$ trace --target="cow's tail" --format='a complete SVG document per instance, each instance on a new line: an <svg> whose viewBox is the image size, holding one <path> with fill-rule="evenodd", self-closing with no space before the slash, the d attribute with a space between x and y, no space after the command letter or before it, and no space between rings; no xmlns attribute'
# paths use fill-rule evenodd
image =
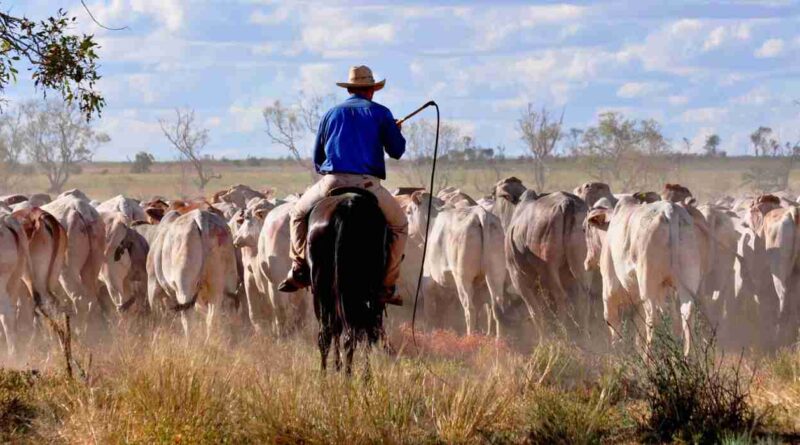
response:
<svg viewBox="0 0 800 445"><path fill-rule="evenodd" d="M225 223L218 224L211 215L198 210L195 218L196 226L199 231L203 246L204 254L202 259L203 263L201 269L205 275L207 266L211 266L208 262L208 256L221 249L225 252L231 253L231 257L221 260L225 263L220 266L225 267L226 272L224 276L223 293L228 297L238 299L239 275L232 240L230 229Z"/></svg>
<svg viewBox="0 0 800 445"><path fill-rule="evenodd" d="M486 271L489 265L485 263L489 260L487 260L487 256L489 251L489 242L487 234L488 227L489 223L487 220L487 211L480 206L476 206L477 217L481 228L480 232L481 236L481 242L482 252L481 257L483 262L482 267L483 270Z"/></svg>
<svg viewBox="0 0 800 445"><path fill-rule="evenodd" d="M775 245L768 245L766 250L771 251L770 259L770 266L773 283L778 297L780 314L783 314L791 294L791 274L797 259L798 252L797 251L800 247L800 240L798 240L798 221L800 217L799 211L797 207L791 207L781 219L777 229L773 243L778 243Z"/></svg>
<svg viewBox="0 0 800 445"><path fill-rule="evenodd" d="M30 272L31 262L29 257L28 242L27 237L20 223L10 216L3 216L3 223L9 230L14 238L18 257L18 265L20 260L23 262L20 272L20 277L25 274L26 270ZM34 289L30 288L31 293L36 299L36 295Z"/></svg>
<svg viewBox="0 0 800 445"><path fill-rule="evenodd" d="M680 287L683 286L681 279L682 277L679 247L680 235L680 216L676 209L675 204L667 206L664 216L668 225L668 230L669 234L668 241L668 248L670 256L670 268L671 274L675 279L675 286L677 291L680 291Z"/></svg>
<svg viewBox="0 0 800 445"><path fill-rule="evenodd" d="M52 296L56 295L55 291L58 285L58 280L63 264L63 259L66 257L67 243L66 231L59 221L51 214L43 210L38 217L47 232L51 235L53 243L51 254L49 261L46 280L47 292Z"/></svg>
<svg viewBox="0 0 800 445"><path fill-rule="evenodd" d="M506 263L509 269L512 282L518 294L524 298L527 298L539 292L541 285L537 272L537 258L528 248L525 244L525 237L520 238L519 246L515 240L514 231L514 227L509 227L505 239Z"/></svg>
<svg viewBox="0 0 800 445"><path fill-rule="evenodd" d="M111 227L106 228L106 233L105 242L106 244L104 253L106 258L109 258L113 252L114 257L114 261L118 261L122 253L123 253L122 244L127 234L127 225L120 220L115 218L111 223Z"/></svg>

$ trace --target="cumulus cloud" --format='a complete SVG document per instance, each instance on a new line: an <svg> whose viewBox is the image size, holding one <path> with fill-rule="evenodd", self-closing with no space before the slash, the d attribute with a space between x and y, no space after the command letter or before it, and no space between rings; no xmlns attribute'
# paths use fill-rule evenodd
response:
<svg viewBox="0 0 800 445"><path fill-rule="evenodd" d="M112 27L130 26L130 22L140 17L147 17L154 20L167 31L172 32L180 30L184 24L184 9L185 3L180 0L113 0L109 1L101 1L88 4L89 9L99 22ZM81 26L85 27L87 32L98 34L103 34L107 31L89 19L80 22Z"/></svg>
<svg viewBox="0 0 800 445"><path fill-rule="evenodd" d="M535 29L540 31L543 26L554 26L560 29L559 34L561 38L570 36L577 32L579 28L577 21L586 15L587 8L569 4L553 4L521 7L517 5L488 7L483 5L466 9L460 11L459 15L474 31L473 41L479 49L484 50L495 48L511 36L522 31Z"/></svg>
<svg viewBox="0 0 800 445"><path fill-rule="evenodd" d="M689 99L687 96L683 95L672 95L668 97L667 96L667 100L670 105L676 106L680 106L684 105L688 103Z"/></svg>
<svg viewBox="0 0 800 445"><path fill-rule="evenodd" d="M740 24L716 26L708 35L703 45L703 49L706 51L712 50L722 46L726 43L733 40L745 41L750 39L751 35L751 28L749 24L745 23L740 23Z"/></svg>
<svg viewBox="0 0 800 445"><path fill-rule="evenodd" d="M700 58L710 51L739 42L748 41L751 37L752 22L743 20L735 23L718 24L714 21L694 19L682 19L666 24L647 35L642 43L627 46L620 52L626 57L640 60L646 69L652 71L661 71L681 75L687 75L698 71L697 66Z"/></svg>
<svg viewBox="0 0 800 445"><path fill-rule="evenodd" d="M627 99L644 97L664 91L667 87L667 84L660 82L627 82L619 87L616 93L618 97Z"/></svg>
<svg viewBox="0 0 800 445"><path fill-rule="evenodd" d="M731 102L738 105L762 106L770 101L772 97L768 89L762 86L755 87L743 95L733 98Z"/></svg>
<svg viewBox="0 0 800 445"><path fill-rule="evenodd" d="M764 41L763 43L754 53L755 56L759 58L771 58L779 56L783 52L784 48L784 42L782 39L774 38Z"/></svg>
<svg viewBox="0 0 800 445"><path fill-rule="evenodd" d="M295 84L296 88L309 94L327 94L333 92L335 87L335 83L334 79L339 78L344 79L345 73L339 73L338 78L334 70L334 65L327 63L312 63L299 66L299 78Z"/></svg>
<svg viewBox="0 0 800 445"><path fill-rule="evenodd" d="M699 108L689 109L680 114L680 120L686 123L713 124L721 122L728 114L728 109L721 107L703 107Z"/></svg>

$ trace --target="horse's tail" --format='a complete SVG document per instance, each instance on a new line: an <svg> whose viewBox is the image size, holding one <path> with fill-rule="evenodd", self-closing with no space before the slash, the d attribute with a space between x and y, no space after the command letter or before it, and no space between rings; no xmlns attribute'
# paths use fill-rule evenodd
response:
<svg viewBox="0 0 800 445"><path fill-rule="evenodd" d="M362 330L369 330L379 327L381 307L377 298L385 274L386 254L386 221L375 199L370 196L355 194L342 200L333 214L332 227L334 231L333 252L333 285L332 294L335 310L345 329Z"/></svg>

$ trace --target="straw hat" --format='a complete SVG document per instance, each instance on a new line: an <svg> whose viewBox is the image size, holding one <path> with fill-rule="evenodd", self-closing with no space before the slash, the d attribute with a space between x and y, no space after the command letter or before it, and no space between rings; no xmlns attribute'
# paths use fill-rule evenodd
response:
<svg viewBox="0 0 800 445"><path fill-rule="evenodd" d="M375 91L377 91L383 88L385 84L385 79L378 82L375 82L371 69L366 66L363 65L359 66L354 66L350 68L347 82L337 82L336 85L345 88L353 88L374 87Z"/></svg>

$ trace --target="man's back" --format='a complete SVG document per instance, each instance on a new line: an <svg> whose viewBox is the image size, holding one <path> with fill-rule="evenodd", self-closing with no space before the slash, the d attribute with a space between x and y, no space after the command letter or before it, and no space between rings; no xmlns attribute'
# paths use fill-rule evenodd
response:
<svg viewBox="0 0 800 445"><path fill-rule="evenodd" d="M343 173L364 174L378 177L382 179L386 178L384 156L384 150L392 158L399 159L405 151L405 141L389 109L375 102L354 94L345 101L328 111L321 121L317 136L314 158L316 170L320 173Z"/></svg>

